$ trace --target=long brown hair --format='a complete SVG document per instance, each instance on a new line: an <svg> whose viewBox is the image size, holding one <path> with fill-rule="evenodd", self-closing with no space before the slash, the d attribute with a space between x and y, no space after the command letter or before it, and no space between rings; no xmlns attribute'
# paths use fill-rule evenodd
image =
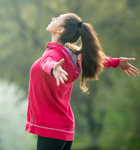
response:
<svg viewBox="0 0 140 150"><path fill-rule="evenodd" d="M88 88L86 86L86 82L89 78L89 80L94 80L94 79L98 80L98 74L102 71L103 67L103 64L104 60L103 56L105 56L104 51L103 53L102 48L99 41L97 37L97 35L94 29L90 24L86 23L82 23L81 20L81 18L77 15L73 13L68 13L68 15L64 21L64 24L62 25L65 29L65 31L60 38L60 41L77 54L77 55L81 53L82 57L81 61L82 67L82 74L81 78L80 87L84 93L88 91ZM81 43L80 47L77 46L72 43L76 43L81 36ZM81 21L81 27L78 26L79 21L80 23Z"/></svg>

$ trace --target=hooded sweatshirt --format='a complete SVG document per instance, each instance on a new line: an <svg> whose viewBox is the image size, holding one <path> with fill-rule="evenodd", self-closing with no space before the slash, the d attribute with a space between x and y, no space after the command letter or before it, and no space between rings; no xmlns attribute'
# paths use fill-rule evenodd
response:
<svg viewBox="0 0 140 150"><path fill-rule="evenodd" d="M26 131L27 131L31 133L45 137L47 137L57 139L68 141L73 141L74 139L74 135L75 125L74 116L71 108L70 101L71 94L73 83L79 76L80 74L81 69L80 60L77 60L77 64L76 65L72 59L72 58L67 50L62 46L56 43L48 43L46 47L47 47L46 51L43 54L32 66L30 72L30 77L29 90L28 101L29 99L28 106L27 114ZM56 63L62 59L63 58L64 58L64 62L61 66L68 74L68 81L65 82L65 84L60 83L60 86L58 86L57 87L55 78L51 75L51 70ZM105 66L106 67L116 67L119 63L119 59L105 58L109 61L108 62Z"/></svg>

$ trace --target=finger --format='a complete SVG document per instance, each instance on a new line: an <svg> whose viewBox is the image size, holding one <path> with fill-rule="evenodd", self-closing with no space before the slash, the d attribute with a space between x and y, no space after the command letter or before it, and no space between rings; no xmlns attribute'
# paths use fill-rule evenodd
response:
<svg viewBox="0 0 140 150"><path fill-rule="evenodd" d="M63 74L61 75L64 80L67 81L68 80L66 76Z"/></svg>
<svg viewBox="0 0 140 150"><path fill-rule="evenodd" d="M129 77L130 76L127 72L126 70L123 70L125 74Z"/></svg>
<svg viewBox="0 0 140 150"><path fill-rule="evenodd" d="M130 64L131 68L138 72L139 74L139 70L137 68Z"/></svg>
<svg viewBox="0 0 140 150"><path fill-rule="evenodd" d="M60 76L59 78L62 83L65 84L65 83L62 77Z"/></svg>
<svg viewBox="0 0 140 150"><path fill-rule="evenodd" d="M134 73L129 70L127 70L128 73L134 76L136 76Z"/></svg>
<svg viewBox="0 0 140 150"><path fill-rule="evenodd" d="M60 84L60 82L58 78L56 79L57 85L58 87Z"/></svg>
<svg viewBox="0 0 140 150"><path fill-rule="evenodd" d="M130 71L136 74L138 74L140 73L132 68L129 68Z"/></svg>
<svg viewBox="0 0 140 150"><path fill-rule="evenodd" d="M68 73L64 70L61 68L61 72L66 76L68 76Z"/></svg>

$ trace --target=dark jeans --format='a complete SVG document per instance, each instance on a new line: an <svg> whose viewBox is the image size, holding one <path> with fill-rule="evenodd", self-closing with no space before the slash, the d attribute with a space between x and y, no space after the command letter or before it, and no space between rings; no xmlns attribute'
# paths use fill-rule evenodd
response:
<svg viewBox="0 0 140 150"><path fill-rule="evenodd" d="M37 150L71 150L72 142L73 141L67 141L56 139L44 137L38 136L37 143Z"/></svg>

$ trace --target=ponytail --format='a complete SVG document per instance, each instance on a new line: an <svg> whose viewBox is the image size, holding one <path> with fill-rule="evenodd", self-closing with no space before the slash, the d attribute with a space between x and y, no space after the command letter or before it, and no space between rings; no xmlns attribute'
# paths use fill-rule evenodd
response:
<svg viewBox="0 0 140 150"><path fill-rule="evenodd" d="M65 31L60 38L60 42L64 44L67 47L71 49L74 53L78 55L81 53L82 57L81 59L82 69L82 74L81 78L80 87L84 93L88 91L88 88L86 86L86 82L89 78L89 80L94 80L94 79L98 80L98 74L102 71L103 67L103 61L104 63L103 56L105 56L105 55L102 50L102 48L97 37L97 35L93 28L90 24L82 22L80 17L77 15L73 13L68 13L66 18L65 19L63 24L62 25L65 29ZM77 42L80 37L81 35L81 46L79 47L74 44L75 43Z"/></svg>
<svg viewBox="0 0 140 150"><path fill-rule="evenodd" d="M80 29L81 31L81 43L82 59L82 63L81 61L82 67L82 74L81 78L80 87L83 91L83 92L87 92L88 90L87 86L86 88L86 83L87 79L92 80L96 79L97 81L98 79L98 74L102 71L103 67L103 56L105 56L105 55L102 50L102 48L97 37L97 35L93 28L90 24L86 23L83 23Z"/></svg>

